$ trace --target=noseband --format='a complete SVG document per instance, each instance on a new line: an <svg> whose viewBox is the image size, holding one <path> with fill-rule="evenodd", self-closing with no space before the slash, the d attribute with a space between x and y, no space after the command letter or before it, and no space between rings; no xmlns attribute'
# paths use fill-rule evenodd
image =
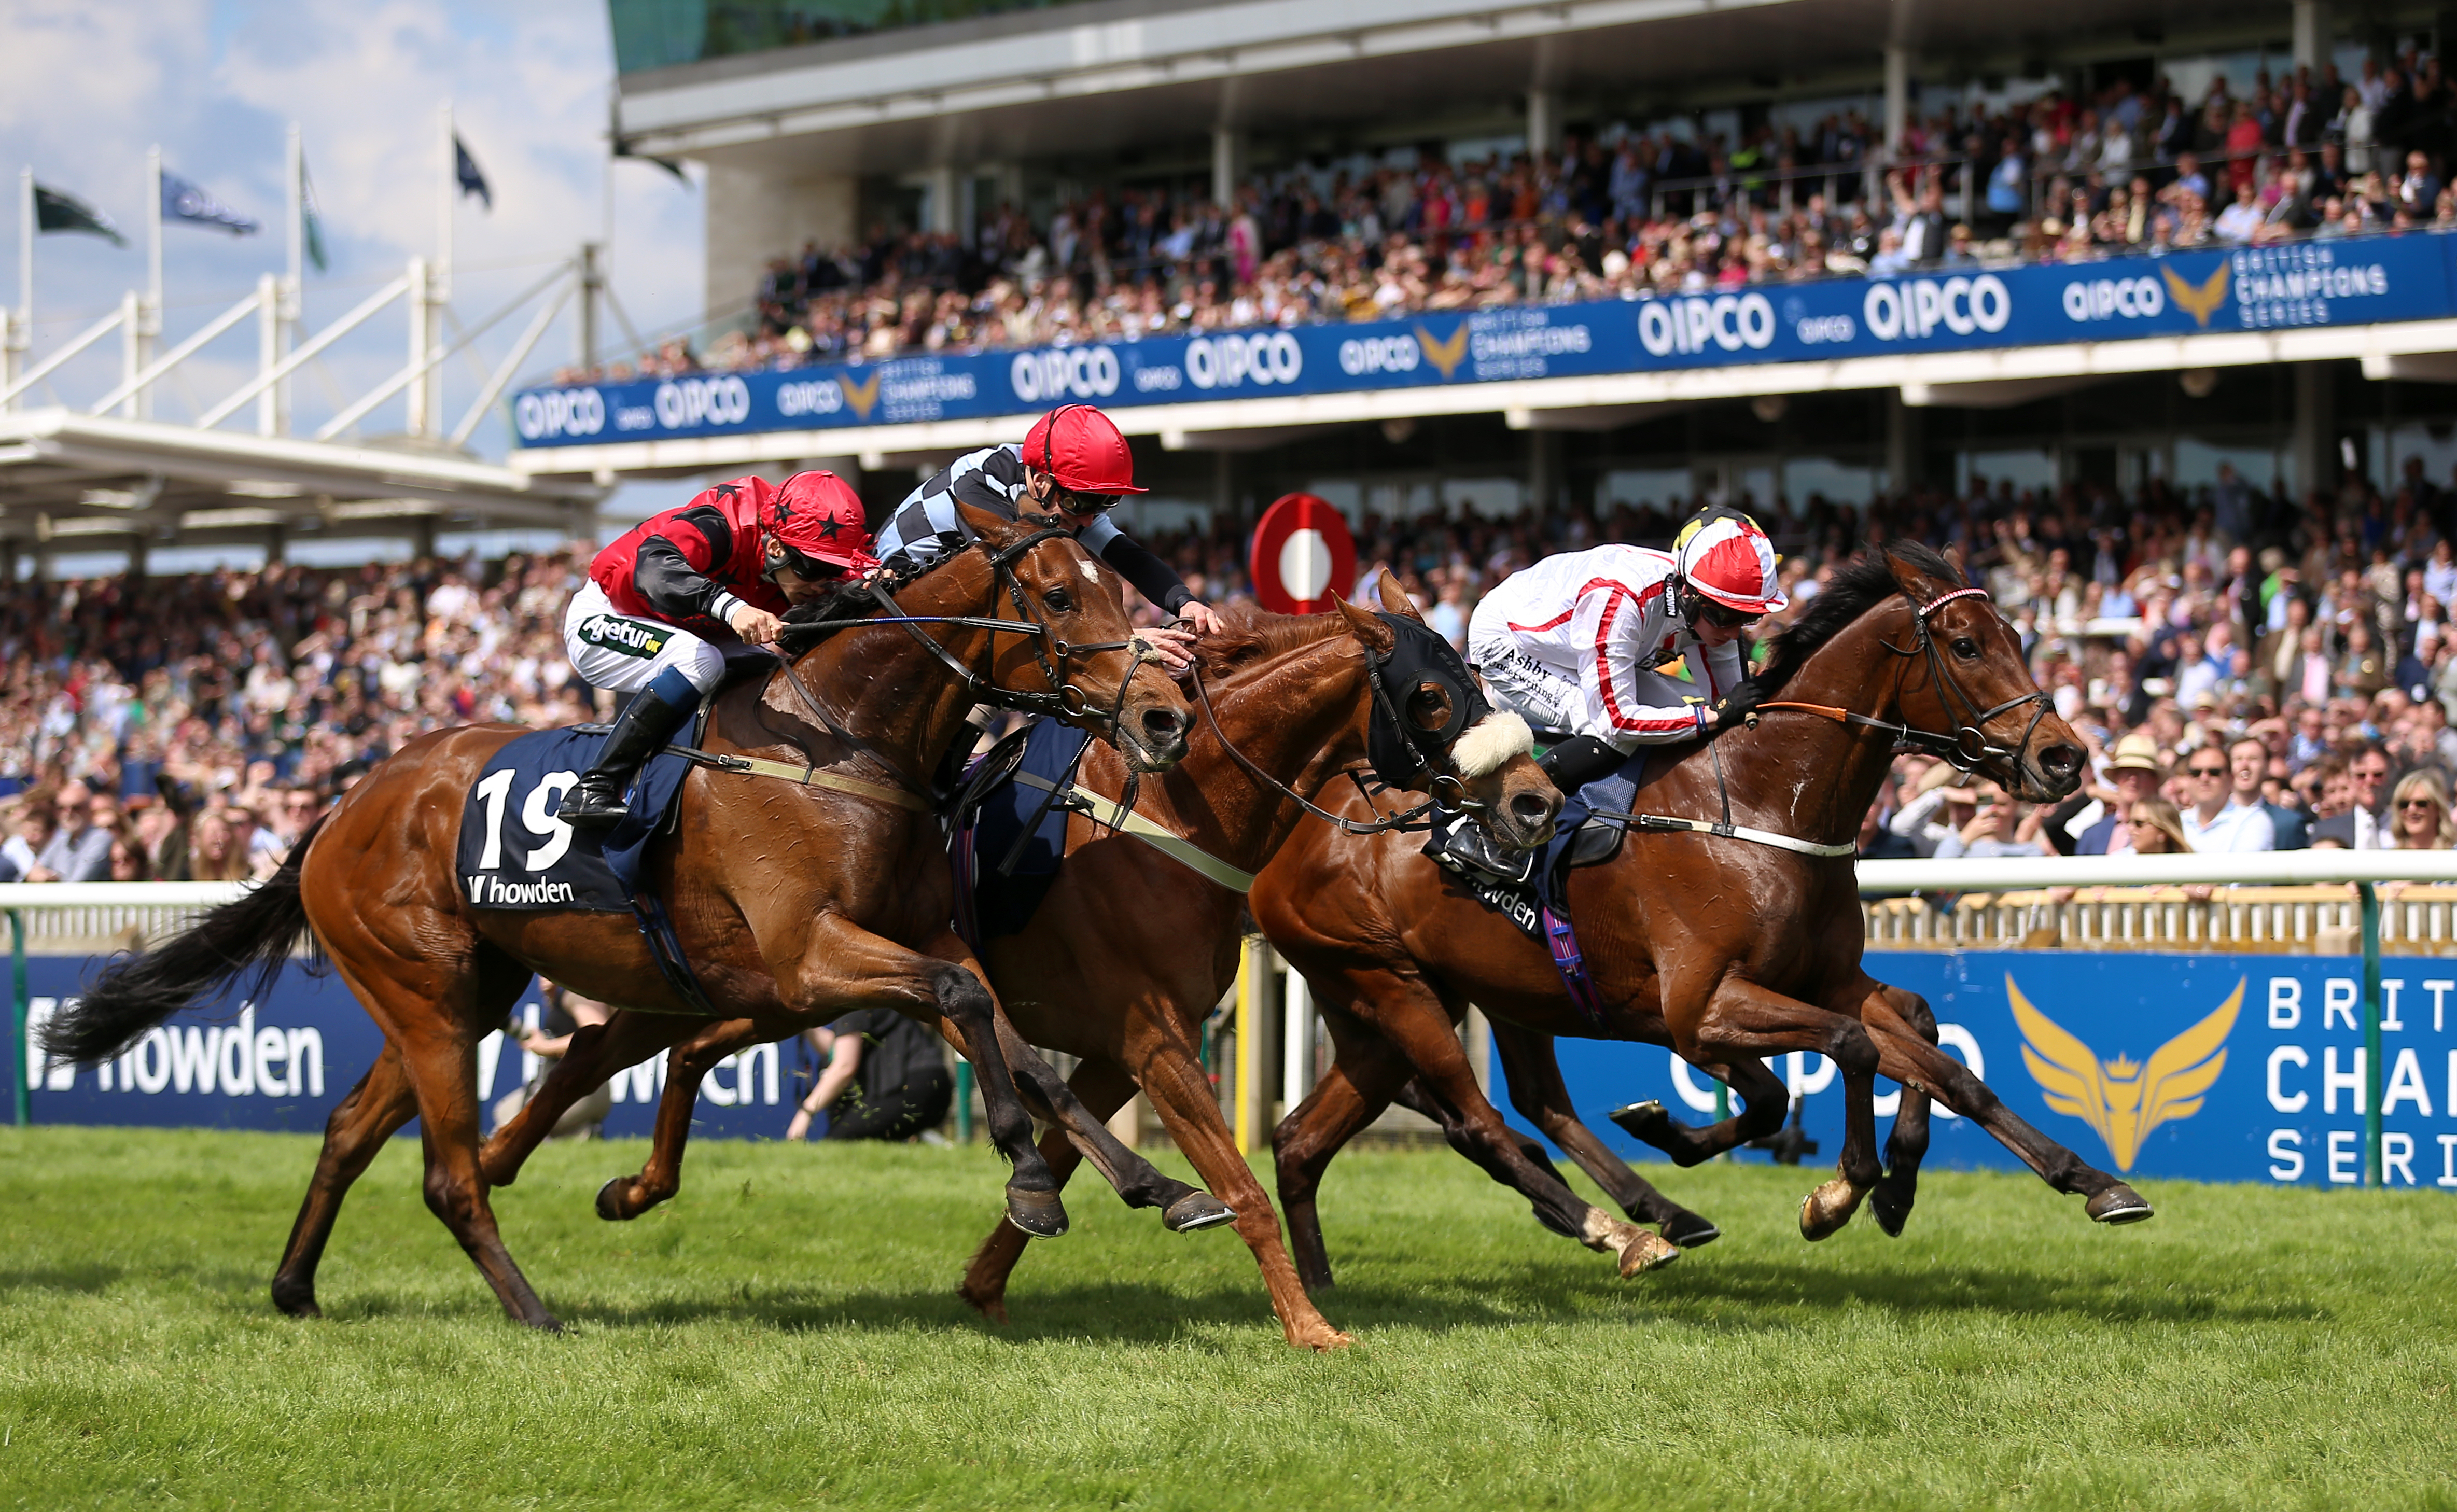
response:
<svg viewBox="0 0 2457 1512"><path fill-rule="evenodd" d="M1944 606L1965 598L1990 599L1987 590L1973 587L1950 591L1923 604L1910 596L1914 632L1912 645L1905 647L1879 640L1885 650L1906 658L1924 655L1950 718L1957 722L1951 733L1930 731L1826 706L1787 700L1771 700L1758 706L1761 710L1792 709L1890 733L1897 751L1918 752L1939 757L1960 771L1973 774L1992 759L2006 762L2016 777L2037 729L2054 706L2050 694L2037 689L1982 711L1951 673L1930 628L1930 617ZM1984 730L1989 721L2029 704L2037 706L2019 743L2010 750L1992 742Z"/></svg>

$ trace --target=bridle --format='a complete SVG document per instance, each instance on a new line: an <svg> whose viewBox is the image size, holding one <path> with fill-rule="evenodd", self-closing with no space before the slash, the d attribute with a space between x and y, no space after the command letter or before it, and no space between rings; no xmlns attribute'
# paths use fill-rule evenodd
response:
<svg viewBox="0 0 2457 1512"><path fill-rule="evenodd" d="M1939 757L1962 772L1974 773L1991 760L2003 761L2016 775L2040 724L2054 707L2051 694L2036 689L1982 711L1951 672L1930 625L1930 617L1944 606L1967 598L1990 599L1985 589L1971 587L1950 591L1922 604L1906 590L1903 596L1912 604L1913 640L1907 648L1880 639L1878 644L1907 661L1924 655L1949 717L1958 722L1951 733L1930 731L1903 722L1890 722L1835 707L1786 700L1770 700L1756 706L1760 710L1791 710L1811 713L1841 722L1886 731L1893 736L1896 752L1917 752ZM2011 751L1991 741L1984 729L1990 721L2027 705L2037 706L2019 743ZM1898 678L1896 703L1902 700Z"/></svg>
<svg viewBox="0 0 2457 1512"><path fill-rule="evenodd" d="M1132 667L1119 681L1118 694L1108 710L1096 712L1083 687L1069 680L1074 657L1131 651L1137 664L1158 659L1158 653L1141 638L1073 644L1056 636L1045 622L1035 615L1012 564L1050 539L1075 540L1075 532L1062 527L1038 529L997 549L978 535L965 548L979 546L1020 617L1016 619L965 615L910 615L903 612L887 585L872 580L863 590L888 612L881 615L845 621L828 628L833 632L899 624L957 678L974 703L1068 719L1092 718L1113 742L1118 737L1125 701L1131 686ZM1032 642L1034 657L1053 692L1040 693L1004 688L974 670L920 627L932 623L1024 636ZM907 787L919 794L928 792L881 752L845 728L800 678L794 658L777 652L783 679L803 704L835 736L882 761Z"/></svg>
<svg viewBox="0 0 2457 1512"><path fill-rule="evenodd" d="M1386 789L1397 789L1423 778L1435 796L1398 814L1384 814L1354 765L1343 770L1378 818L1373 822L1356 821L1317 805L1247 757L1227 735L1216 715L1198 661L1189 672L1198 705L1221 748L1255 781L1346 834L1362 837L1405 828L1437 807L1476 813L1489 806L1468 797L1468 785L1455 774L1435 769L1433 756L1446 754L1472 722L1464 688L1452 688L1452 715L1439 731L1421 731L1402 718L1382 673L1388 659L1356 637L1365 653L1366 677L1373 705L1368 720L1383 726L1414 761L1414 771L1403 775L1377 769L1376 777ZM1384 612L1378 616L1394 624L1394 634L1405 634L1395 616ZM1446 683L1456 680L1430 669L1425 674Z"/></svg>

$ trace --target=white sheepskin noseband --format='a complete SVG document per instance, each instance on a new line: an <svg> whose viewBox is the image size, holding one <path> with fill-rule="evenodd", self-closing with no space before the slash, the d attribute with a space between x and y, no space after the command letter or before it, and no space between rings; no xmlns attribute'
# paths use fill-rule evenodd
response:
<svg viewBox="0 0 2457 1512"><path fill-rule="evenodd" d="M1500 768L1515 756L1534 754L1533 733L1520 715L1499 710L1487 715L1458 738L1452 755L1462 776L1470 779L1482 777Z"/></svg>

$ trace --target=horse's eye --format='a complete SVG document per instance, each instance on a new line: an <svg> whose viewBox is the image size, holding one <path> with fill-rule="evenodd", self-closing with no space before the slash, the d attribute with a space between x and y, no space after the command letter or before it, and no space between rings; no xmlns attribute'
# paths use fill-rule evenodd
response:
<svg viewBox="0 0 2457 1512"><path fill-rule="evenodd" d="M1408 715L1418 727L1430 731L1438 731L1447 723L1450 714L1450 699L1446 691L1430 683L1418 687L1408 700Z"/></svg>
<svg viewBox="0 0 2457 1512"><path fill-rule="evenodd" d="M1976 660L1979 655L1979 649L1975 641L1968 636L1956 638L1952 644L1952 650L1957 656L1965 660Z"/></svg>
<svg viewBox="0 0 2457 1512"><path fill-rule="evenodd" d="M1064 589L1051 589L1043 594L1044 605L1053 612L1060 613L1071 612L1074 607L1071 597Z"/></svg>

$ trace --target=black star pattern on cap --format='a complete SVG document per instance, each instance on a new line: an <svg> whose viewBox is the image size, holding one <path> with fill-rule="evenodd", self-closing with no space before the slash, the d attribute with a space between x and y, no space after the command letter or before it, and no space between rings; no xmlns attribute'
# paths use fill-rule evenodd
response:
<svg viewBox="0 0 2457 1512"><path fill-rule="evenodd" d="M837 536L842 521L833 516L825 517L819 527L819 534L822 538L833 540Z"/></svg>
<svg viewBox="0 0 2457 1512"><path fill-rule="evenodd" d="M727 483L714 486L708 492L730 501L738 496L740 490L737 485Z"/></svg>

